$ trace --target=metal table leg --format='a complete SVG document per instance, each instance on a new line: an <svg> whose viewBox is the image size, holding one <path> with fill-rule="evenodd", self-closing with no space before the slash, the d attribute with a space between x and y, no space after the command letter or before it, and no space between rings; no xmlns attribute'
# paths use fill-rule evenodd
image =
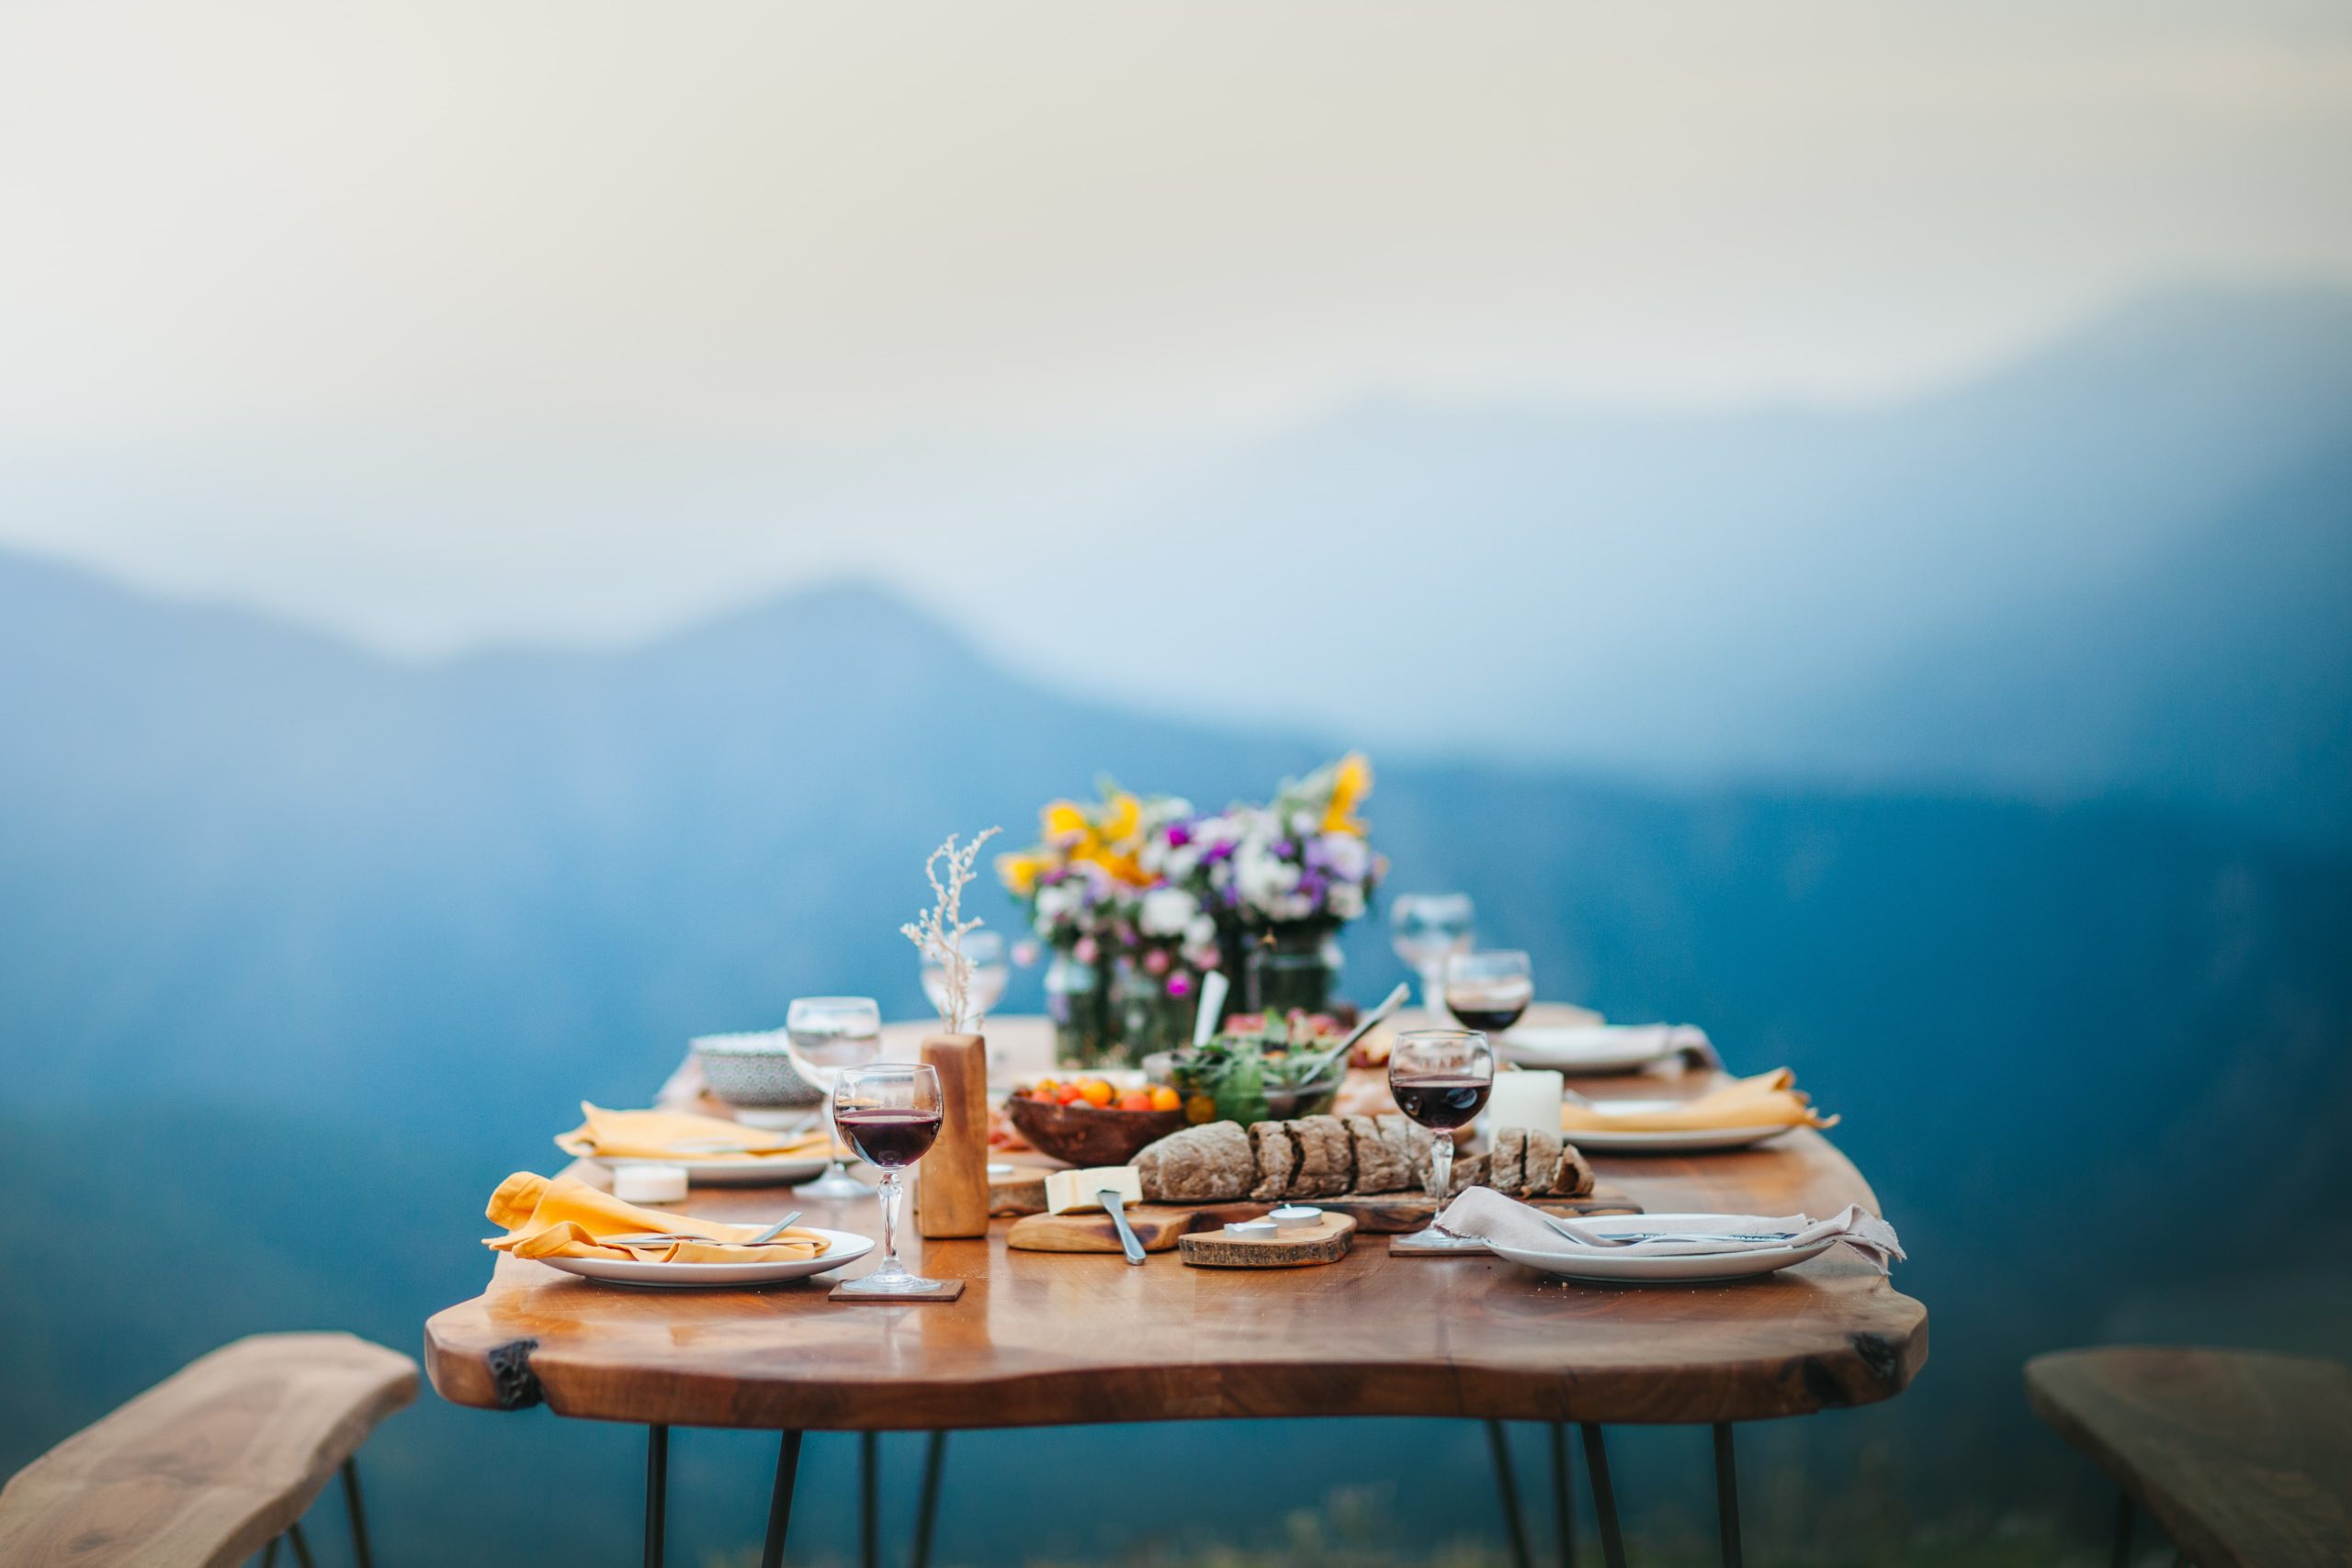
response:
<svg viewBox="0 0 2352 1568"><path fill-rule="evenodd" d="M647 1488L643 1560L646 1568L662 1568L666 1517L666 1478L669 1430L666 1425L655 1425L648 1427Z"/></svg>
<svg viewBox="0 0 2352 1568"><path fill-rule="evenodd" d="M353 1540L356 1568L372 1568L372 1554L368 1535L359 1482L354 1460L346 1459L342 1467L342 1482Z"/></svg>
<svg viewBox="0 0 2352 1568"><path fill-rule="evenodd" d="M1506 1433L1500 1421L1489 1419L1486 1423L1491 1459L1495 1472L1501 1506L1510 1540L1514 1568L1532 1568L1526 1534Z"/></svg>
<svg viewBox="0 0 2352 1568"><path fill-rule="evenodd" d="M2133 1524L2133 1512L2132 1501L2128 1494L2119 1493L2112 1559L2113 1568L2129 1568Z"/></svg>
<svg viewBox="0 0 2352 1568"><path fill-rule="evenodd" d="M878 1506L877 1462L878 1435L871 1431L860 1433L860 1545L862 1568L879 1568L876 1539Z"/></svg>
<svg viewBox="0 0 2352 1568"><path fill-rule="evenodd" d="M1585 1423L1580 1426L1606 1568L1625 1568L1625 1560L1601 1427L1598 1424Z"/></svg>
<svg viewBox="0 0 2352 1568"><path fill-rule="evenodd" d="M791 1511L803 1433L796 1429L782 1433L768 1523L763 1547L762 1568L781 1568Z"/></svg>
<svg viewBox="0 0 2352 1568"><path fill-rule="evenodd" d="M1566 1425L1560 1422L1552 1422L1549 1427L1550 1465L1554 1499L1557 1568L1574 1568L1575 1558L1573 1491L1568 1460Z"/></svg>
<svg viewBox="0 0 2352 1568"><path fill-rule="evenodd" d="M292 1548L300 1568L315 1568L315 1563L309 1548L299 1519L290 1522L285 1534Z"/></svg>
<svg viewBox="0 0 2352 1568"><path fill-rule="evenodd" d="M1713 1429L1722 1560L1725 1568L1742 1568L1743 1555L1734 1434L1730 1423L1715 1423Z"/></svg>
<svg viewBox="0 0 2352 1568"><path fill-rule="evenodd" d="M941 1429L929 1434L914 1539L910 1552L910 1568L928 1568L931 1549L943 1476L944 1453L947 1433Z"/></svg>

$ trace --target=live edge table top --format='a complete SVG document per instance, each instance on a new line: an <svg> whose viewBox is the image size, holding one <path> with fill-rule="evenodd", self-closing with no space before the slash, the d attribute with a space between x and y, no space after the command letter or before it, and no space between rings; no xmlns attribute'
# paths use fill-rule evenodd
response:
<svg viewBox="0 0 2352 1568"><path fill-rule="evenodd" d="M831 1284L870 1269L872 1258L832 1275L759 1290L662 1291L601 1286L529 1261L499 1257L483 1294L437 1314L426 1324L426 1362L435 1387L451 1402L496 1409L543 1402L563 1416L650 1424L780 1429L947 1429L1222 1417L1408 1416L1633 1423L1699 1423L1781 1417L1879 1401L1902 1392L1927 1357L1926 1311L1842 1247L1781 1273L1724 1286L1607 1288L1565 1283L1494 1257L1392 1257L1374 1236L1332 1265L1271 1270L1195 1269L1168 1252L1133 1268L1117 1256L1011 1251L1000 1218L984 1239L900 1242L910 1268L967 1282L956 1303L893 1304L829 1302ZM1876 1200L1855 1168L1820 1134L1801 1130L1756 1150L1690 1156L1593 1157L1600 1178L1649 1212L1829 1213ZM831 1202L778 1190L696 1189L687 1208L707 1217L773 1217L786 1206L806 1207L810 1224L879 1235L874 1201ZM1623 1092L1659 1092L1651 1076L1623 1081ZM1601 1078L1579 1086L1603 1095L1619 1085Z"/></svg>

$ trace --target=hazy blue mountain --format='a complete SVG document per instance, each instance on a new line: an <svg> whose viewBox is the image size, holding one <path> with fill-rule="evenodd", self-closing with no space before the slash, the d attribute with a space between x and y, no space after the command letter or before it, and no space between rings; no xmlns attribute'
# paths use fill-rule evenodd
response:
<svg viewBox="0 0 2352 1568"><path fill-rule="evenodd" d="M697 1031L774 1024L794 993L856 989L909 1016L921 1007L899 922L922 903L921 857L946 831L1001 822L1019 837L1046 796L1086 789L1099 773L1217 802L1317 761L1317 742L1174 725L1066 700L1010 676L890 596L857 585L806 593L644 649L607 655L497 654L435 667L391 665L238 614L155 603L49 566L0 557L0 1201L31 1224L208 1227L201 1258L165 1271L51 1247L14 1255L0 1291L1 1468L215 1341L249 1328L328 1323L413 1346L422 1318L479 1282L481 1198L507 1170L544 1164L577 1099L640 1100ZM2352 1170L2337 1133L2352 1102L2352 863L2167 811L1891 794L1657 790L1537 767L1385 764L1371 815L1399 886L1471 888L1488 932L1531 948L1545 989L1624 1017L1701 1021L1740 1068L1790 1063L1826 1106L1916 1255L1899 1281L1935 1313L1935 1361L1904 1401L1761 1438L1763 1471L1819 1495L1868 1450L1931 1517L1984 1495L2032 1502L2055 1483L2015 1395L2015 1361L2030 1349L2088 1338L2229 1269L2309 1296L2311 1266L2352 1238L2335 1197ZM571 1561L626 1535L636 1502L626 1434L431 1408L386 1433L381 1494L411 1561ZM1218 1438L1231 1506L1268 1519L1329 1483L1397 1474L1397 1427L1251 1427ZM716 1549L756 1528L757 1445L696 1434L682 1528ZM1102 1439L1046 1432L976 1439L960 1484L1050 1496L1046 1461ZM1008 1562L1041 1550L1035 1534L962 1491L948 1504L961 1557ZM1182 1429L1119 1433L1121 1451L1179 1470L1204 1450ZM498 1506L502 1483L579 1497L555 1531ZM1433 1432L1430 1461L1459 1487L1483 1488L1476 1436ZM1396 975L1375 920L1350 942L1360 995ZM1460 1528L1459 1511L1416 1485L1399 1528L1417 1540ZM1666 1506L1690 1476L1667 1435L1643 1493ZM1054 1524L1069 1551L1125 1540L1116 1519ZM2262 1337L2260 1287L2214 1333Z"/></svg>

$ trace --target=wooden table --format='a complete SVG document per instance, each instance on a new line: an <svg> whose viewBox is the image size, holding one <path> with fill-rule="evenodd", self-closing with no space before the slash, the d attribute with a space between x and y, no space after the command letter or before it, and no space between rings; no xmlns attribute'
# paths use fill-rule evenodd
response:
<svg viewBox="0 0 2352 1568"><path fill-rule="evenodd" d="M832 1303L824 1292L836 1277L757 1291L675 1292L604 1288L528 1261L501 1255L483 1294L435 1315L426 1325L426 1363L434 1386L451 1402L501 1410L543 1403L562 1416L649 1424L783 1430L792 1455L804 1430L924 1430L1228 1417L1412 1416L1582 1424L1592 1461L1601 1423L1715 1424L1719 1469L1729 1469L1729 1424L1874 1403L1902 1392L1927 1357L1926 1311L1843 1247L1779 1274L1728 1286L1611 1289L1559 1282L1494 1257L1391 1257L1376 1236L1329 1267L1261 1272L1191 1269L1169 1254L1132 1268L1117 1257L1009 1251L1000 1220L986 1239L900 1243L912 1269L968 1282L961 1300L944 1304ZM1758 1150L1691 1156L1595 1157L1601 1179L1649 1210L1833 1214L1848 1203L1877 1204L1857 1170L1818 1133L1800 1130ZM692 1211L715 1217L773 1215L781 1192L698 1188ZM1593 1095L1694 1093L1708 1080L1692 1073L1579 1082ZM797 1200L813 1224L879 1234L873 1203ZM1041 1021L997 1020L991 1033L1041 1027ZM1727 1560L1737 1562L1736 1528L1726 1533ZM1736 1486L1722 1498L1736 1528Z"/></svg>

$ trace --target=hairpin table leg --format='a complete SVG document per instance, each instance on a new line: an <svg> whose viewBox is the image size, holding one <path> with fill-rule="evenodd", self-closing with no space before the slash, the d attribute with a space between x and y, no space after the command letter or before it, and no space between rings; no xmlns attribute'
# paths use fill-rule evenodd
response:
<svg viewBox="0 0 2352 1568"><path fill-rule="evenodd" d="M1742 1568L1743 1559L1737 1478L1733 1428L1730 1423L1715 1423L1713 1429L1722 1558L1725 1568Z"/></svg>
<svg viewBox="0 0 2352 1568"><path fill-rule="evenodd" d="M291 1545L300 1568L315 1568L315 1562L310 1551L299 1519L289 1523L285 1535Z"/></svg>
<svg viewBox="0 0 2352 1568"><path fill-rule="evenodd" d="M2129 1568L2133 1524L2133 1512L2132 1501L2128 1494L2119 1493L2112 1560L2115 1568Z"/></svg>
<svg viewBox="0 0 2352 1568"><path fill-rule="evenodd" d="M929 1434L914 1538L910 1559L910 1568L928 1568L943 1475L947 1431L938 1430Z"/></svg>
<svg viewBox="0 0 2352 1568"><path fill-rule="evenodd" d="M1598 1424L1585 1423L1580 1425L1606 1568L1625 1568L1625 1560L1601 1427Z"/></svg>
<svg viewBox="0 0 2352 1568"><path fill-rule="evenodd" d="M1500 1503L1510 1544L1514 1568L1531 1568L1527 1540L1506 1434L1500 1421L1487 1420L1486 1425L1493 1467L1495 1471Z"/></svg>
<svg viewBox="0 0 2352 1568"><path fill-rule="evenodd" d="M862 1568L878 1568L877 1540L878 1485L877 1476L878 1452L878 1435L871 1431L860 1433L860 1545Z"/></svg>
<svg viewBox="0 0 2352 1568"><path fill-rule="evenodd" d="M666 1514L666 1478L669 1430L665 1425L654 1425L648 1427L647 1486L643 1561L647 1568L662 1568L664 1548Z"/></svg>
<svg viewBox="0 0 2352 1568"><path fill-rule="evenodd" d="M802 1438L799 1430L786 1430L781 1437L770 1512L761 1559L762 1568L780 1568L790 1518Z"/></svg>
<svg viewBox="0 0 2352 1568"><path fill-rule="evenodd" d="M355 1461L347 1458L341 1468L343 1487L353 1540L356 1568L372 1568L372 1554L368 1534L359 1483Z"/></svg>
<svg viewBox="0 0 2352 1568"><path fill-rule="evenodd" d="M1575 1558L1573 1495L1565 1423L1554 1422L1549 1425L1550 1468L1554 1499L1557 1568L1574 1568Z"/></svg>

